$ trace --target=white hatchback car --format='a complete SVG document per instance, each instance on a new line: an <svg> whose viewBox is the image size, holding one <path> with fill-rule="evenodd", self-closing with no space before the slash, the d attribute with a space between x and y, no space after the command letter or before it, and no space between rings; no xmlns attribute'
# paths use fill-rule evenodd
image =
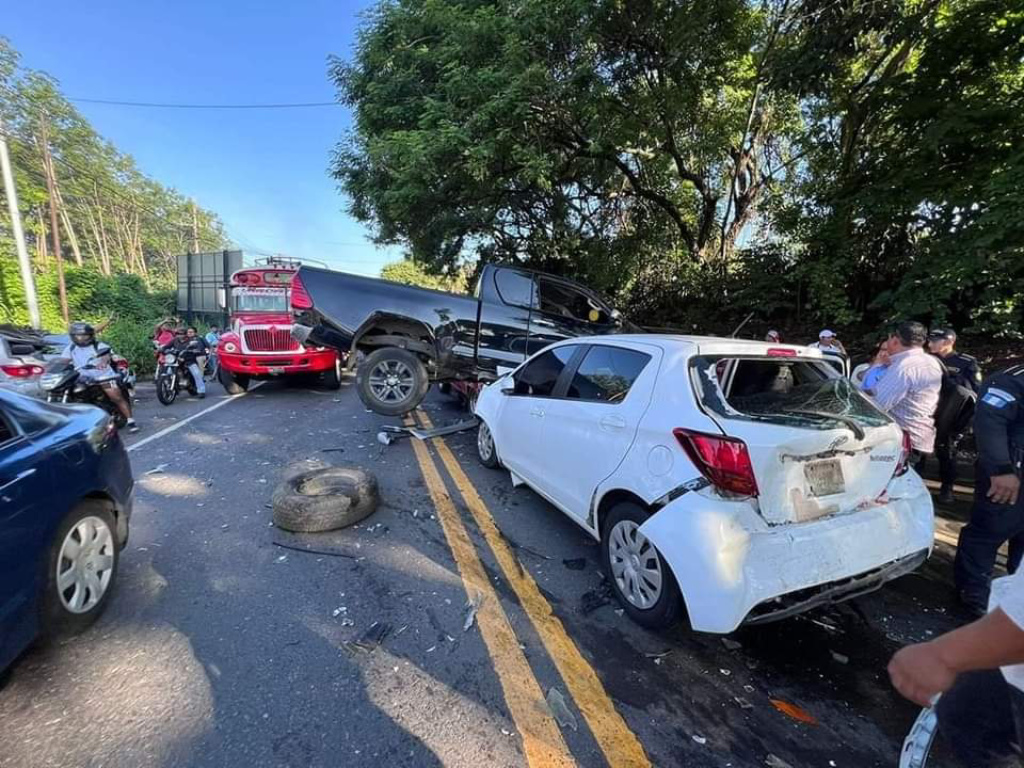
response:
<svg viewBox="0 0 1024 768"><path fill-rule="evenodd" d="M934 525L932 500L919 476L908 467L909 443L899 427L812 348L728 339L651 334L577 338L550 346L483 390L477 403L479 456L484 465L509 469L514 484L526 483L601 542L602 560L623 606L635 621L650 628L670 625L685 612L695 630L728 634L739 626L784 618L817 606L859 596L917 568L931 553Z"/></svg>

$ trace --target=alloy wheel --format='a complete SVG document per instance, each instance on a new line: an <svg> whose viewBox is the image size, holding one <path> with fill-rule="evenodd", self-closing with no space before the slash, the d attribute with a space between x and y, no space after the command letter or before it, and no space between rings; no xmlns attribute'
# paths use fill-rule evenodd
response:
<svg viewBox="0 0 1024 768"><path fill-rule="evenodd" d="M477 441L479 458L485 462L492 460L494 452L494 444L493 437L486 423L481 420L478 427Z"/></svg>
<svg viewBox="0 0 1024 768"><path fill-rule="evenodd" d="M612 575L621 594L635 607L645 610L655 605L661 595L663 580L660 558L655 548L640 531L639 525L631 520L621 520L609 531L608 553Z"/></svg>
<svg viewBox="0 0 1024 768"><path fill-rule="evenodd" d="M382 402L391 403L396 403L404 401L412 395L415 385L415 380L413 372L405 363L399 360L383 360L374 367L369 376L369 386L374 396Z"/></svg>
<svg viewBox="0 0 1024 768"><path fill-rule="evenodd" d="M89 612L101 601L111 582L115 559L114 538L108 524L97 516L87 516L78 521L67 534L61 546L56 568L56 586L62 604L70 613L81 614Z"/></svg>

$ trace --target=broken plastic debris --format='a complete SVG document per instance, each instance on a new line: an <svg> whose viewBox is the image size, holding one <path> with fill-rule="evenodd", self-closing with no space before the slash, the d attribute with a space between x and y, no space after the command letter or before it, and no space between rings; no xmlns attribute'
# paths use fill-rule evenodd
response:
<svg viewBox="0 0 1024 768"><path fill-rule="evenodd" d="M332 616L337 617L342 614L347 612L347 606L340 606L332 611Z"/></svg>
<svg viewBox="0 0 1024 768"><path fill-rule="evenodd" d="M721 668L719 671L723 676L727 676L731 675L731 671L727 669Z"/></svg>
<svg viewBox="0 0 1024 768"><path fill-rule="evenodd" d="M842 664L848 664L849 660L849 657L843 654L839 653L835 651L831 651L831 655L834 660Z"/></svg>
<svg viewBox="0 0 1024 768"><path fill-rule="evenodd" d="M645 653L646 658L655 660L657 662L666 657L672 652L671 649L661 652L657 652Z"/></svg>
<svg viewBox="0 0 1024 768"><path fill-rule="evenodd" d="M749 702L746 698L738 696L734 697L734 701L739 705L741 709L748 710L754 708L753 704Z"/></svg>
<svg viewBox="0 0 1024 768"><path fill-rule="evenodd" d="M778 757L773 754L769 754L765 760L765 765L769 768L792 768L792 766L787 762Z"/></svg>
<svg viewBox="0 0 1024 768"><path fill-rule="evenodd" d="M482 601L482 596L478 593L476 600L468 601L466 605L467 611L463 627L464 632L469 630L473 625L479 606Z"/></svg>
<svg viewBox="0 0 1024 768"><path fill-rule="evenodd" d="M779 699L771 699L771 703L776 709L797 721L812 725L819 724L815 717L799 706Z"/></svg>
<svg viewBox="0 0 1024 768"><path fill-rule="evenodd" d="M281 563L286 562L287 560L287 555L280 555L276 560L276 562Z"/></svg>
<svg viewBox="0 0 1024 768"><path fill-rule="evenodd" d="M693 733L692 737L693 741L701 745L705 745L708 740L704 737Z"/></svg>
<svg viewBox="0 0 1024 768"><path fill-rule="evenodd" d="M572 559L563 559L563 563L565 567L571 570L584 570L586 566L586 558L574 558Z"/></svg>
<svg viewBox="0 0 1024 768"><path fill-rule="evenodd" d="M564 697L557 688L553 687L549 689L546 699L549 708L560 727L569 727L574 731L578 731L578 724L575 717L568 707Z"/></svg>
<svg viewBox="0 0 1024 768"><path fill-rule="evenodd" d="M727 650L732 651L740 650L742 648L742 644L739 642L731 639L727 637L722 637L722 643Z"/></svg>
<svg viewBox="0 0 1024 768"><path fill-rule="evenodd" d="M153 475L165 472L165 471L169 464L163 463L165 464L160 464L145 473L145 475Z"/></svg>

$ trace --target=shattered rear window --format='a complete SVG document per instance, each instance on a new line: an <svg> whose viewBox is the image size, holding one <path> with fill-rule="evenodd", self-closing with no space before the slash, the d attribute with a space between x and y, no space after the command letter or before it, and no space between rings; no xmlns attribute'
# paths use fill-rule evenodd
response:
<svg viewBox="0 0 1024 768"><path fill-rule="evenodd" d="M880 427L890 423L890 419L827 362L814 359L800 358L713 356L695 356L690 363L698 398L708 410L722 417L789 425L807 428L834 429L844 423L852 422L862 427Z"/></svg>

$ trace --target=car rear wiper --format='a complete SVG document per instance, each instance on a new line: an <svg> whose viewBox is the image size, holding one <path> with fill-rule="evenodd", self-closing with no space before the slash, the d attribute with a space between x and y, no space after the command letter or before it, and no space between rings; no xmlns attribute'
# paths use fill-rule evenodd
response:
<svg viewBox="0 0 1024 768"><path fill-rule="evenodd" d="M788 414L810 416L835 420L850 428L857 440L862 440L866 437L866 433L862 427L852 418L848 416L826 412L794 410L784 412Z"/></svg>

